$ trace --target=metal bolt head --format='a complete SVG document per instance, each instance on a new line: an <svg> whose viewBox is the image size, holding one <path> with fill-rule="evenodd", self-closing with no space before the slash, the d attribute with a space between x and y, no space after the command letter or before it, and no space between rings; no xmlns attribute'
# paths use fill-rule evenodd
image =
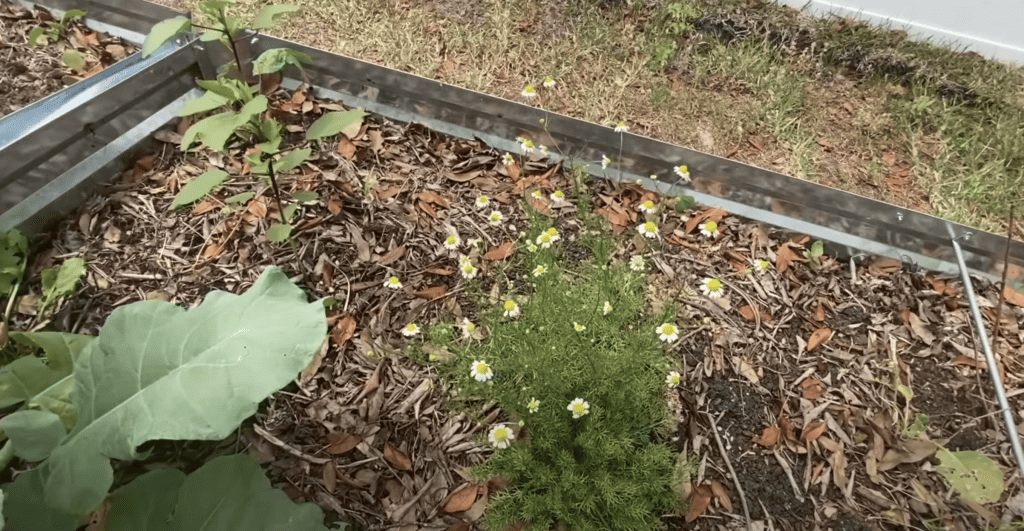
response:
<svg viewBox="0 0 1024 531"><path fill-rule="evenodd" d="M902 212L897 212L896 215L898 221L902 221L904 216Z"/></svg>

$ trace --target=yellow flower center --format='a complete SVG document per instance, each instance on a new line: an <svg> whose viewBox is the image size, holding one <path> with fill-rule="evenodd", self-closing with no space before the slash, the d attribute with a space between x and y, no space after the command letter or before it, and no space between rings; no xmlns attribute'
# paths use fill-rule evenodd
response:
<svg viewBox="0 0 1024 531"><path fill-rule="evenodd" d="M644 226L646 232L652 233L657 231L656 223L652 222L646 222Z"/></svg>
<svg viewBox="0 0 1024 531"><path fill-rule="evenodd" d="M722 286L721 282L717 279L712 279L708 282L707 287L711 292L716 292L720 290Z"/></svg>
<svg viewBox="0 0 1024 531"><path fill-rule="evenodd" d="M550 242L551 240L551 236L548 234L546 233L541 235L541 241L544 242Z"/></svg>
<svg viewBox="0 0 1024 531"><path fill-rule="evenodd" d="M649 200L643 203L644 208L649 210L654 208L654 205L652 201Z"/></svg>
<svg viewBox="0 0 1024 531"><path fill-rule="evenodd" d="M475 330L475 324L471 323L468 323L466 327L467 331L471 332Z"/></svg>
<svg viewBox="0 0 1024 531"><path fill-rule="evenodd" d="M389 283L393 285L395 285L399 283L400 282L398 277L397 276L393 276L389 278Z"/></svg>
<svg viewBox="0 0 1024 531"><path fill-rule="evenodd" d="M585 412L585 408L584 404L580 403L576 403L578 404L574 404L573 409L574 414L580 415L584 413Z"/></svg>
<svg viewBox="0 0 1024 531"><path fill-rule="evenodd" d="M671 335L675 333L675 328L673 325L669 324L663 327L663 333L667 335Z"/></svg>
<svg viewBox="0 0 1024 531"><path fill-rule="evenodd" d="M508 300L504 305L504 309L507 311L512 311L516 308L516 304L514 301Z"/></svg>
<svg viewBox="0 0 1024 531"><path fill-rule="evenodd" d="M717 225L716 223L712 221L708 221L705 226L705 230L709 232L713 233L717 231Z"/></svg>
<svg viewBox="0 0 1024 531"><path fill-rule="evenodd" d="M447 239L447 243L451 245L454 245L457 241L456 237L454 236L449 236Z"/></svg>
<svg viewBox="0 0 1024 531"><path fill-rule="evenodd" d="M479 363L477 367L477 372L480 374L486 374L489 370L489 366L485 363Z"/></svg>
<svg viewBox="0 0 1024 531"><path fill-rule="evenodd" d="M414 332L418 329L416 325L411 323L407 326L407 330L410 332Z"/></svg>
<svg viewBox="0 0 1024 531"><path fill-rule="evenodd" d="M502 427L495 431L495 440L502 441L508 438L509 433L507 428Z"/></svg>
<svg viewBox="0 0 1024 531"><path fill-rule="evenodd" d="M549 228L545 233L552 237L559 235L557 229L553 228Z"/></svg>

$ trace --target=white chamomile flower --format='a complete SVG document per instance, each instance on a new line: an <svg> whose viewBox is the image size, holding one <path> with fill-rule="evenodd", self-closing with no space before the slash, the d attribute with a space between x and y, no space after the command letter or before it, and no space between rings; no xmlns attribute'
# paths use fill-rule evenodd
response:
<svg viewBox="0 0 1024 531"><path fill-rule="evenodd" d="M545 249L550 248L551 244L552 244L553 240L550 234L546 233L542 233L537 237L536 241L541 247Z"/></svg>
<svg viewBox="0 0 1024 531"><path fill-rule="evenodd" d="M530 413L536 413L539 409L540 404L541 402L535 398L531 398L528 404L528 409Z"/></svg>
<svg viewBox="0 0 1024 531"><path fill-rule="evenodd" d="M717 299L723 295L723 286L720 280L713 278L705 278L701 286L701 291L710 298Z"/></svg>
<svg viewBox="0 0 1024 531"><path fill-rule="evenodd" d="M658 176L655 174L651 174L650 177L651 180L658 180Z"/></svg>
<svg viewBox="0 0 1024 531"><path fill-rule="evenodd" d="M649 214L653 214L655 211L655 206L652 200L648 200L639 205L638 209L643 212Z"/></svg>
<svg viewBox="0 0 1024 531"><path fill-rule="evenodd" d="M485 195L481 195L476 199L476 204L477 208L483 208L487 207L490 203L490 199Z"/></svg>
<svg viewBox="0 0 1024 531"><path fill-rule="evenodd" d="M606 315L612 312L613 308L609 301L605 301L603 307L603 315Z"/></svg>
<svg viewBox="0 0 1024 531"><path fill-rule="evenodd" d="M762 273L770 269L771 265L770 261L765 260L761 260L756 263L755 268L758 273Z"/></svg>
<svg viewBox="0 0 1024 531"><path fill-rule="evenodd" d="M614 128L614 132L618 133L623 132L628 132L628 126L623 122L619 122L617 126Z"/></svg>
<svg viewBox="0 0 1024 531"><path fill-rule="evenodd" d="M718 237L721 234L719 230L716 222L712 221L708 221L700 225L699 226L700 232L705 236L713 239Z"/></svg>
<svg viewBox="0 0 1024 531"><path fill-rule="evenodd" d="M501 449L506 449L514 438L513 431L501 423L490 429L489 440L494 447Z"/></svg>
<svg viewBox="0 0 1024 531"><path fill-rule="evenodd" d="M471 265L471 260L467 255L461 254L460 253L459 262L459 266L462 267L466 265Z"/></svg>
<svg viewBox="0 0 1024 531"><path fill-rule="evenodd" d="M543 194L540 190L536 190L531 194L534 198L541 199L543 198Z"/></svg>
<svg viewBox="0 0 1024 531"><path fill-rule="evenodd" d="M555 86L555 82L551 76L547 76L542 83L543 87L548 88L552 88Z"/></svg>
<svg viewBox="0 0 1024 531"><path fill-rule="evenodd" d="M525 426L525 421L521 419L521 420L518 421L518 426L522 428L523 427Z"/></svg>
<svg viewBox="0 0 1024 531"><path fill-rule="evenodd" d="M531 99L535 98L537 95L536 91L533 86L528 84L525 87L522 92L522 96L527 97L525 98Z"/></svg>
<svg viewBox="0 0 1024 531"><path fill-rule="evenodd" d="M605 169L611 164L612 160L605 155L602 155L602 159L601 166L602 164L602 169Z"/></svg>
<svg viewBox="0 0 1024 531"><path fill-rule="evenodd" d="M643 186L643 182L641 178L637 178L635 182L637 186Z"/></svg>
<svg viewBox="0 0 1024 531"><path fill-rule="evenodd" d="M575 331L577 332L581 332L585 330L587 328L583 325L581 325L575 322L573 322L573 326Z"/></svg>
<svg viewBox="0 0 1024 531"><path fill-rule="evenodd" d="M690 177L687 165L680 165L675 167L674 166L674 171L676 175L677 175L685 181L690 183Z"/></svg>
<svg viewBox="0 0 1024 531"><path fill-rule="evenodd" d="M463 332L463 337L468 338L475 331L476 325L467 318L463 318L463 320L460 326Z"/></svg>
<svg viewBox="0 0 1024 531"><path fill-rule="evenodd" d="M585 401L581 398L576 398L568 405L567 410L573 413L573 418L577 419L589 413L589 403Z"/></svg>
<svg viewBox="0 0 1024 531"><path fill-rule="evenodd" d="M656 333L659 333L659 338L663 341L670 342L675 341L678 337L678 329L674 324L666 323L656 328Z"/></svg>
<svg viewBox="0 0 1024 531"><path fill-rule="evenodd" d="M532 253L536 252L538 249L536 245L531 242L527 244L527 250Z"/></svg>
<svg viewBox="0 0 1024 531"><path fill-rule="evenodd" d="M432 354L429 355L429 360L432 361L436 361L437 359L437 355L432 353Z"/></svg>
<svg viewBox="0 0 1024 531"><path fill-rule="evenodd" d="M403 287L403 285L400 281L399 277L395 276L391 276L385 281L384 286L393 289L399 289Z"/></svg>
<svg viewBox="0 0 1024 531"><path fill-rule="evenodd" d="M446 239L444 243L444 247L449 250L456 250L462 242L458 236L459 235L449 235Z"/></svg>
<svg viewBox="0 0 1024 531"><path fill-rule="evenodd" d="M548 229L547 228L546 234L548 234L551 238L552 243L561 239L559 233L556 228L552 227Z"/></svg>
<svg viewBox="0 0 1024 531"><path fill-rule="evenodd" d="M499 226L503 219L503 215L498 211L493 211L488 217L488 223L493 226Z"/></svg>
<svg viewBox="0 0 1024 531"><path fill-rule="evenodd" d="M535 145L533 141L528 139L521 143L521 148L524 154L532 154L535 148Z"/></svg>
<svg viewBox="0 0 1024 531"><path fill-rule="evenodd" d="M641 272L645 270L645 264L642 256L636 255L631 258L629 264L630 269L634 271Z"/></svg>
<svg viewBox="0 0 1024 531"><path fill-rule="evenodd" d="M561 190L557 190L550 195L551 200L559 203L565 201L565 195Z"/></svg>
<svg viewBox="0 0 1024 531"><path fill-rule="evenodd" d="M503 164L506 166L510 166L515 163L513 156L506 152L503 157Z"/></svg>
<svg viewBox="0 0 1024 531"><path fill-rule="evenodd" d="M653 222L649 221L638 226L637 229L640 234L648 238L656 238L658 233L657 225Z"/></svg>
<svg viewBox="0 0 1024 531"><path fill-rule="evenodd" d="M488 364L484 361L474 361L471 366L471 376L481 382L485 382L493 377L493 372Z"/></svg>
<svg viewBox="0 0 1024 531"><path fill-rule="evenodd" d="M539 277L547 273L547 268L543 265L539 265L534 269L533 274L534 277Z"/></svg>
<svg viewBox="0 0 1024 531"><path fill-rule="evenodd" d="M520 316L520 309L517 303L512 300L509 300L504 303L504 316L514 318Z"/></svg>
<svg viewBox="0 0 1024 531"><path fill-rule="evenodd" d="M666 381L669 385L676 386L680 384L681 380L681 375L676 371L672 371L667 375Z"/></svg>
<svg viewBox="0 0 1024 531"><path fill-rule="evenodd" d="M464 264L466 265L461 266L461 272L462 276L466 279L471 279L476 277L478 271L476 267L469 263Z"/></svg>
<svg viewBox="0 0 1024 531"><path fill-rule="evenodd" d="M410 323L402 329L402 334L407 337L414 337L420 333L420 328L414 323Z"/></svg>

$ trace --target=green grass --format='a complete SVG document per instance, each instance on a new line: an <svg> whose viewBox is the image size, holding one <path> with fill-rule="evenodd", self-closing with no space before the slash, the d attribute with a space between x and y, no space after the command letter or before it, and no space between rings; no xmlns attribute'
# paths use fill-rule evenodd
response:
<svg viewBox="0 0 1024 531"><path fill-rule="evenodd" d="M516 260L507 263L494 282L497 289L485 289L478 279L470 282L466 295L482 309L481 318L489 335L478 340L454 336L451 323L435 324L428 333L430 341L413 350L412 359L435 366L441 376L458 388L459 401L449 406L479 420L484 414L480 404L497 404L509 421L486 427L476 443L489 446L490 429L503 427L515 434L508 448L498 449L490 460L470 471L479 482L499 475L511 484L492 498L483 522L488 529L501 530L525 518L533 529L549 529L560 522L576 529L657 529L660 514L685 509L677 488L695 470L694 459L675 456L665 442L674 427L664 399L669 372L675 369L654 329L664 322L675 322L671 305L653 316L645 298L645 273L631 270L625 259L613 260L615 243L596 216L584 216L577 242L589 250L590 258L571 266L562 258L563 238L547 249L525 250L551 227L546 219L536 215ZM589 403L589 411L576 420L567 408L578 397ZM485 362L494 377L479 381L470 373L477 362ZM529 280L525 293L513 280L525 274ZM513 317L505 313L514 304L521 313ZM540 402L536 411L529 410L532 399ZM547 271L534 276L539 265Z"/></svg>

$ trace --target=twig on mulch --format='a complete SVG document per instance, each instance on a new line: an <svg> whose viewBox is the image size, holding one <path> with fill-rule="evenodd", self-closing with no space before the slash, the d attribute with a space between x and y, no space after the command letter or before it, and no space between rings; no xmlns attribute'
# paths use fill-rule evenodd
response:
<svg viewBox="0 0 1024 531"><path fill-rule="evenodd" d="M996 352L996 346L1000 331L1000 326L1002 319L1002 309L1004 304L1006 289L1006 278L1009 267L1008 260L1013 237L1014 223L1014 211L1012 205L1009 214L1009 220L1007 241L1004 254L1004 260L999 299L995 312L995 320L992 340L991 345L993 352Z"/></svg>
<svg viewBox="0 0 1024 531"><path fill-rule="evenodd" d="M743 509L746 522L747 531L753 531L751 519L746 498L744 492L740 483L739 478L731 464L731 462L722 442L714 417L709 413L705 413L711 424L712 430L719 450L734 482L734 484L739 494Z"/></svg>

